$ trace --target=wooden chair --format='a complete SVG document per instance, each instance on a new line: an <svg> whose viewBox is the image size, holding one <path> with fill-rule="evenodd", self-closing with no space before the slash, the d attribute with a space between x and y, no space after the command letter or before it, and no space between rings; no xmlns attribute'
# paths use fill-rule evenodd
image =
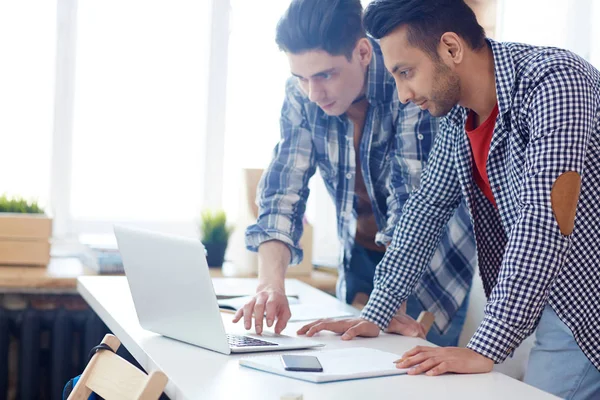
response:
<svg viewBox="0 0 600 400"><path fill-rule="evenodd" d="M107 350L98 350L91 359L67 400L87 400L90 394L94 392L107 400L117 399L122 400L155 400L160 397L168 380L165 374L160 371L154 371L149 376L116 354L121 343L116 336L107 333L101 343L108 345L114 352Z"/></svg>

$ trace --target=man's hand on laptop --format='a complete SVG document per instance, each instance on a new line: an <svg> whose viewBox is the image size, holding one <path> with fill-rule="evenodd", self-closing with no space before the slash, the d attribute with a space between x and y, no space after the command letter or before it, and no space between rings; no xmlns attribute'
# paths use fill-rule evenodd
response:
<svg viewBox="0 0 600 400"><path fill-rule="evenodd" d="M255 332L260 335L263 331L264 321L266 320L267 327L271 327L276 321L274 330L277 335L282 332L291 317L291 313L285 291L282 285L265 284L259 284L256 295L243 307L238 310L234 317L233 322L237 323L243 316L245 329L249 330L252 326L252 319L254 315Z"/></svg>
<svg viewBox="0 0 600 400"><path fill-rule="evenodd" d="M296 332L299 334L306 334L306 336L312 336L317 333L324 330L342 334L342 340L350 340L357 336L364 337L374 337L378 336L380 332L380 328L374 323L362 318L348 318L346 319L321 319L306 325ZM408 315L401 309L392 319L389 325L385 330L386 333L393 333L413 337L425 338L425 330L422 324L418 322Z"/></svg>

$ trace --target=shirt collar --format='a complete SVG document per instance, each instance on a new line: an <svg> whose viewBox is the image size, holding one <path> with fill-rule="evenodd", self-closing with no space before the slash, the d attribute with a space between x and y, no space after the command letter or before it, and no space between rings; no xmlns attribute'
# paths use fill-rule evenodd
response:
<svg viewBox="0 0 600 400"><path fill-rule="evenodd" d="M386 103L392 101L396 91L396 89L393 77L389 74L385 67L382 53L379 44L373 39L369 37L371 43L373 48L373 54L371 62L368 68L367 77L367 84L366 97L370 103Z"/></svg>

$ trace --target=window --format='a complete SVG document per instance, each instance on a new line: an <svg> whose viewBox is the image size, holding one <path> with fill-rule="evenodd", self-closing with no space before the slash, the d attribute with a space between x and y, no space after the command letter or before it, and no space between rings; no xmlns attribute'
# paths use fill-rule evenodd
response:
<svg viewBox="0 0 600 400"><path fill-rule="evenodd" d="M596 68L600 69L600 24L594 23L592 26L592 34L591 59L590 57L591 62ZM600 2L594 0L591 21L600 21Z"/></svg>
<svg viewBox="0 0 600 400"><path fill-rule="evenodd" d="M285 83L290 74L285 54L280 51L275 42L276 24L289 5L289 0L264 0L258 8L254 2L244 0L231 0L231 31L229 45L225 144L224 191L223 200L225 209L231 221L237 219L241 207L239 199L244 192L242 185L242 168L266 168L271 158L273 149L280 137L279 117L284 98Z"/></svg>
<svg viewBox="0 0 600 400"><path fill-rule="evenodd" d="M291 76L286 55L278 49L275 42L276 24L289 5L289 0L265 0L260 8L245 0L231 0L231 16L232 26L229 44L228 66L224 180L223 202L230 221L237 223L237 230L234 235L232 248L243 249L243 233L247 225L256 222L249 213L247 201L254 202L254 198L248 199L242 183L242 168L266 168L271 160L273 150L280 137L279 117L285 94L285 82ZM306 217L314 227L313 243L313 260L320 264L337 265L339 253L334 205L317 171L311 182L311 192L307 206ZM230 249L230 256L237 259L241 256Z"/></svg>
<svg viewBox="0 0 600 400"><path fill-rule="evenodd" d="M29 199L37 199L44 206L48 206L50 186L50 160L52 141L55 66L56 18L56 1L37 0L33 1L0 1L0 52L2 59L0 66L0 135L0 195L19 196Z"/></svg>
<svg viewBox="0 0 600 400"><path fill-rule="evenodd" d="M194 223L200 212L203 170L203 151L206 117L206 97L210 20L210 2L187 0L162 1L132 0L104 0L99 2L79 2L76 58L75 103L73 114L73 139L71 189L71 215L78 231L110 230L110 224L99 225L97 223L128 220L144 223L169 223L177 226L177 231L191 233L195 231Z"/></svg>
<svg viewBox="0 0 600 400"><path fill-rule="evenodd" d="M260 5L244 0L203 1L189 0L110 0L91 2L71 0L0 1L0 88L0 136L0 193L37 199L52 210L60 210L67 232L108 232L113 222L136 222L151 228L195 235L195 222L210 190L220 195L212 197L225 208L231 221L236 222L243 196L242 168L266 168L279 137L279 117L286 79L290 76L286 56L275 46L275 27L290 0L264 0ZM498 0L498 39L570 48L600 68L600 26L591 23L600 19L600 2L589 0ZM334 209L317 173L307 211L309 220L326 225L315 227L316 247L335 237ZM227 73L226 106L210 94L209 68L216 74ZM213 65L215 40L229 58ZM62 49L70 46L70 58L75 60L75 73L65 66ZM225 129L209 123L213 114L226 115ZM64 82L74 90L73 105L61 95ZM221 28L230 16L230 37ZM225 147L223 177L219 156ZM71 24L65 39L64 24ZM371 1L361 0L364 7ZM64 15L72 15L65 23Z"/></svg>

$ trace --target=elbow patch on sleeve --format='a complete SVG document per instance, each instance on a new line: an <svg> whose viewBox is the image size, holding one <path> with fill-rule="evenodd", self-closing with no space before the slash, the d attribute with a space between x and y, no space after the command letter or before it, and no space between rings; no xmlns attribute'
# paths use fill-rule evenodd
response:
<svg viewBox="0 0 600 400"><path fill-rule="evenodd" d="M573 232L577 206L580 193L581 179L579 174L574 171L569 171L560 175L553 184L551 192L551 201L553 213L562 234L566 236Z"/></svg>

